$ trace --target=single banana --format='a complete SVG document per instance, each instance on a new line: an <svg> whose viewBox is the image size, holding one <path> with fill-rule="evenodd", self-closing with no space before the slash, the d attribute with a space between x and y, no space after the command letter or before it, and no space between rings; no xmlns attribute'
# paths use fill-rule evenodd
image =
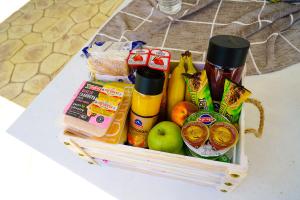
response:
<svg viewBox="0 0 300 200"><path fill-rule="evenodd" d="M170 78L168 86L168 98L167 102L168 102L167 106L168 112L168 118L171 119L171 115L172 109L176 103L177 103L184 100L185 90L185 82L182 73L185 73L185 66L184 68L185 61L184 56L181 56L180 61L178 65L173 71Z"/></svg>
<svg viewBox="0 0 300 200"><path fill-rule="evenodd" d="M191 53L188 51L185 52L186 57L186 61L185 59L187 66L187 73L189 74L193 74L197 72L197 71L193 64L192 57ZM190 94L188 90L187 86L186 84L185 95L185 101L190 101L190 102L192 101L191 98Z"/></svg>

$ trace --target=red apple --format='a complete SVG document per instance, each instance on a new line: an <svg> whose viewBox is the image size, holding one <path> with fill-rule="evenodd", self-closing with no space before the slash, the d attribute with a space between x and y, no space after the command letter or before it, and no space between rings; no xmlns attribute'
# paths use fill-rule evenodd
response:
<svg viewBox="0 0 300 200"><path fill-rule="evenodd" d="M198 107L194 104L190 102L186 101L182 101L178 103L173 107L171 114L171 120L177 124L181 127L182 127L184 122L187 117L193 113L194 113L198 111Z"/></svg>

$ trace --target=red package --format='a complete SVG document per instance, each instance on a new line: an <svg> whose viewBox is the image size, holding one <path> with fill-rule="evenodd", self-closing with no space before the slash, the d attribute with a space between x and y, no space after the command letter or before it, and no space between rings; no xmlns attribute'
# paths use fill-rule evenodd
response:
<svg viewBox="0 0 300 200"><path fill-rule="evenodd" d="M133 67L131 68L136 68L142 66L146 66L148 62L150 53L150 50L145 48L141 49L135 49L131 50L127 59L128 66Z"/></svg>
<svg viewBox="0 0 300 200"><path fill-rule="evenodd" d="M166 51L167 50L154 49L150 51L150 55L148 63L148 67L152 68L153 69L164 71L169 71L171 55L170 52Z"/></svg>

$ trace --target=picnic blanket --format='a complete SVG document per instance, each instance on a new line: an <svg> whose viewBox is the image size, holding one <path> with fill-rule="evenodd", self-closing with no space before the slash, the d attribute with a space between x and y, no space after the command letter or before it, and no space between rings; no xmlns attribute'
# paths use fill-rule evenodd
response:
<svg viewBox="0 0 300 200"><path fill-rule="evenodd" d="M300 4L276 3L269 3L266 1L257 0L253 1L243 0L184 0L181 11L175 15L167 15L159 10L156 0L133 0L129 5L117 13L100 31L95 39L103 41L109 40L118 41L143 40L147 43L148 47L156 47L168 50L172 53L172 59L177 60L183 50L189 50L193 53L193 57L195 61L205 62L209 38L215 35L222 34L228 34L241 36L247 38L251 44L246 63L247 67L247 75L262 74L279 70L296 63L300 62Z"/></svg>

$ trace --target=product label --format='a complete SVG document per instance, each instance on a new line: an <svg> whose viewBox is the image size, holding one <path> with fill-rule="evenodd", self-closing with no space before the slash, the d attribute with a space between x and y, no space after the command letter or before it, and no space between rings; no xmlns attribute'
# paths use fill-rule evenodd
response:
<svg viewBox="0 0 300 200"><path fill-rule="evenodd" d="M95 101L99 94L100 90L103 87L100 85L94 84L90 82L84 82L83 84L78 91L76 95L75 95L65 111L65 114L85 121L90 121L92 116L88 114L88 110L87 106L88 106L93 102ZM97 121L96 118L95 121Z"/></svg>
<svg viewBox="0 0 300 200"><path fill-rule="evenodd" d="M229 122L229 120L227 119L222 115L220 113L204 111L200 111L192 114L186 119L184 124L195 121L199 121L207 125L208 126L210 126L216 122Z"/></svg>
<svg viewBox="0 0 300 200"><path fill-rule="evenodd" d="M91 82L84 82L81 86L76 95L74 95L72 100L65 110L65 114L85 121L97 126L101 128L108 128L112 121L114 115L122 99L124 93L122 89L108 85L102 85Z"/></svg>
<svg viewBox="0 0 300 200"><path fill-rule="evenodd" d="M216 121L216 119L210 115L208 114L202 114L204 115L200 115L200 117L196 120L199 121L207 125L210 125Z"/></svg>
<svg viewBox="0 0 300 200"><path fill-rule="evenodd" d="M163 71L167 71L169 70L170 62L170 54L169 52L164 50L154 49L155 50L151 50L148 65L150 68Z"/></svg>
<svg viewBox="0 0 300 200"><path fill-rule="evenodd" d="M230 81L231 80L225 79L224 90L219 112L226 117L233 123L238 123L239 118L242 107L243 102L246 101L251 94L251 92L242 86Z"/></svg>
<svg viewBox="0 0 300 200"><path fill-rule="evenodd" d="M131 111L130 118L130 120L128 132L128 141L131 145L139 147L147 147L147 138L148 134L151 129L155 124L157 120L158 116L158 115L151 117L143 117L138 115Z"/></svg>
<svg viewBox="0 0 300 200"><path fill-rule="evenodd" d="M134 67L143 66L147 65L149 58L149 54L150 50L148 49L133 49L135 50L131 50L128 57L127 62L129 66Z"/></svg>
<svg viewBox="0 0 300 200"><path fill-rule="evenodd" d="M197 105L199 107L199 111L200 110L214 111L213 103L211 97L209 85L205 69L201 71L191 75L192 74L184 74L186 83L187 85L188 92L189 92L193 103Z"/></svg>

